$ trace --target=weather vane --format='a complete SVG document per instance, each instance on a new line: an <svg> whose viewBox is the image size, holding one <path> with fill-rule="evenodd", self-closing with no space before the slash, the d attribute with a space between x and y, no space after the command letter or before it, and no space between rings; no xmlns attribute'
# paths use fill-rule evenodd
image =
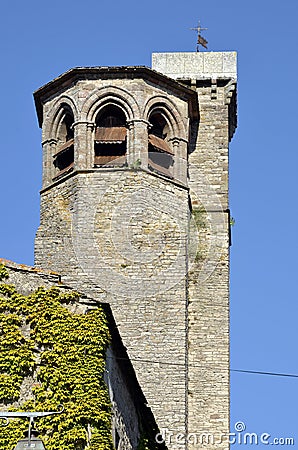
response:
<svg viewBox="0 0 298 450"><path fill-rule="evenodd" d="M205 48L207 49L207 44L208 44L207 40L202 37L201 35L201 31L203 30L207 30L207 28L205 28L201 27L200 23L200 19L198 22L198 26L194 28L191 28L191 30L195 30L198 34L197 42L197 46L196 49L198 53L199 51L199 47L200 45Z"/></svg>

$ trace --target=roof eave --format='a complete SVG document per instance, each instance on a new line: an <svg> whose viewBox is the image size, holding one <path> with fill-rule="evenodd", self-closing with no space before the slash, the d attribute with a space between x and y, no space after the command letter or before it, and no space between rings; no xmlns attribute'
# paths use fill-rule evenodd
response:
<svg viewBox="0 0 298 450"><path fill-rule="evenodd" d="M39 126L42 127L43 119L43 103L50 97L61 90L61 87L66 88L81 79L87 79L92 76L97 75L102 77L113 77L117 76L149 79L154 82L155 81L162 84L192 103L191 109L193 114L198 114L197 100L197 96L195 92L181 83L171 78L145 66L125 66L123 67L79 67L73 68L54 79L37 90L33 93L38 118Z"/></svg>

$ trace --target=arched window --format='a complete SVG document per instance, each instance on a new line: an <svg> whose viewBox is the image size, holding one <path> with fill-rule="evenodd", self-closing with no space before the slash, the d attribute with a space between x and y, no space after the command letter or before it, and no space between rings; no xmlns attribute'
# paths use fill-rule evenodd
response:
<svg viewBox="0 0 298 450"><path fill-rule="evenodd" d="M95 157L94 161L96 166L106 166L104 165L113 166L122 166L126 164L126 136L127 132L126 127L126 118L124 112L120 108L113 104L109 104L100 111L96 118L95 143L94 145Z"/></svg>
<svg viewBox="0 0 298 450"><path fill-rule="evenodd" d="M171 178L173 177L172 170L174 161L173 160L173 156L174 154L167 140L171 137L170 134L170 129L166 120L163 114L159 111L156 111L151 114L149 120L151 127L149 131L148 141L148 165L151 170L156 171L166 176Z"/></svg>
<svg viewBox="0 0 298 450"><path fill-rule="evenodd" d="M63 107L63 111L58 129L57 142L57 151L54 156L54 165L59 170L55 178L60 176L72 170L74 163L74 132L72 126L74 122L74 118L72 112L67 105Z"/></svg>

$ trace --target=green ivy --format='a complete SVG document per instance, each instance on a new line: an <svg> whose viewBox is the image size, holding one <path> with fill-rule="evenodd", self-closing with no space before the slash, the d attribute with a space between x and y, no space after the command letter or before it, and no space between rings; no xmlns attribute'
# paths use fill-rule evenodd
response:
<svg viewBox="0 0 298 450"><path fill-rule="evenodd" d="M31 376L37 381L32 389L32 400L24 402L18 410L27 411L57 411L60 404L64 406L64 413L39 419L37 425L47 450L72 450L76 449L105 450L113 449L111 434L111 407L107 390L103 377L105 366L105 353L110 337L105 312L99 307L84 315L72 312L74 304L79 298L79 294L72 292L66 292L54 287L50 289L40 288L29 296L20 295L13 285L0 283L0 402L8 405L15 401L19 401L21 386L26 377ZM9 450L14 447L28 425L26 421L12 420L8 426L1 428L0 441L0 450ZM0 265L0 279L4 280L8 275L6 269Z"/></svg>
<svg viewBox="0 0 298 450"><path fill-rule="evenodd" d="M8 272L7 270L3 264L0 264L0 280L2 280L6 278L8 278L9 274L8 276Z"/></svg>

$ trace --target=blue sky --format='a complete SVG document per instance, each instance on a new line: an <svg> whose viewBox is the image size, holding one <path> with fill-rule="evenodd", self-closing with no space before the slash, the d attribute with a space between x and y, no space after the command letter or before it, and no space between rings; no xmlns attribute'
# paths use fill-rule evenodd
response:
<svg viewBox="0 0 298 450"><path fill-rule="evenodd" d="M231 367L237 369L298 374L297 345L298 340L297 273L297 111L298 99L297 80L297 32L298 0L271 1L265 0L243 2L234 0L218 1L171 0L144 2L133 0L108 2L71 0L45 2L12 0L1 4L0 24L1 90L0 125L1 129L0 156L1 202L0 241L0 255L5 258L33 265L33 241L39 218L39 192L41 181L41 135L37 122L32 96L34 90L73 66L116 65L150 65L152 51L195 51L196 34L188 29L197 25L198 18L208 30L204 33L211 51L237 50L239 64L238 104L239 124L230 149L230 193L232 214L237 221L233 229L233 246L231 250ZM231 372L231 429L237 421L245 421L247 432L268 433L273 437L294 437L298 447L298 379ZM230 448L244 448L238 444Z"/></svg>

